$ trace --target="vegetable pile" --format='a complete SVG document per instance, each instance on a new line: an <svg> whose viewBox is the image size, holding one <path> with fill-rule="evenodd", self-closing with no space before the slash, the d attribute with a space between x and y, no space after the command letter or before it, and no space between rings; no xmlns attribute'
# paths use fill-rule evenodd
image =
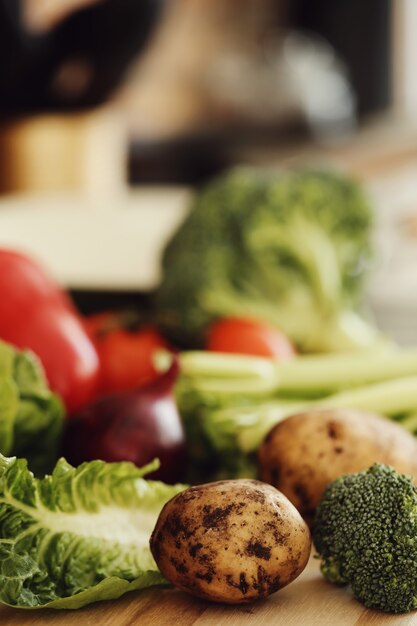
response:
<svg viewBox="0 0 417 626"><path fill-rule="evenodd" d="M38 265L19 253L0 251L0 601L15 607L77 608L98 600L118 598L127 591L169 583L208 601L239 604L263 598L292 582L303 570L311 553L310 526L325 576L332 582L351 585L354 595L367 606L399 613L417 608L417 492L411 481L417 481L417 348L398 349L361 318L357 311L370 257L371 211L359 186L338 174L304 170L273 175L240 168L212 182L197 194L191 213L165 249L162 284L155 295L153 316L108 311L83 319L68 296Z"/></svg>

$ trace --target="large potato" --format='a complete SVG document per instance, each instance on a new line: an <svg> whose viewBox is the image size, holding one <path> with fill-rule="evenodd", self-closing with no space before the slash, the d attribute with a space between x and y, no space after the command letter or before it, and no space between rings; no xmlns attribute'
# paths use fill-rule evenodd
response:
<svg viewBox="0 0 417 626"><path fill-rule="evenodd" d="M417 440L399 425L381 416L356 410L339 409L337 410L314 410L292 416L275 426L266 437L259 450L259 466L261 479L271 484L284 493L306 519L310 522L327 484L343 474L353 473L366 469L375 462L380 462L394 467L397 471L417 477Z"/></svg>
<svg viewBox="0 0 417 626"><path fill-rule="evenodd" d="M288 499L271 486L254 480L229 480L192 487L174 497L162 510L151 538L151 550L163 575L178 588L208 600L227 603L244 603L265 597L288 584L302 572L309 558L311 545L310 533L304 521Z"/></svg>

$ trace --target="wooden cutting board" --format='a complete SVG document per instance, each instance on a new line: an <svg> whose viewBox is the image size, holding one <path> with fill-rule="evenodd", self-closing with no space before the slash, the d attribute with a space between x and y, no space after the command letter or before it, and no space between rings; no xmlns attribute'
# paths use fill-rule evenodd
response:
<svg viewBox="0 0 417 626"><path fill-rule="evenodd" d="M326 582L320 574L317 562L312 558L307 568L295 582L266 600L251 605L231 606L210 604L174 590L156 588L142 592L134 592L117 601L102 602L76 611L55 611L51 610L25 611L0 607L0 626L46 626L50 624L58 626L164 626L239 626L247 625L263 626L360 626L417 625L417 612L399 616L390 615L368 610L354 600L346 589L336 587Z"/></svg>

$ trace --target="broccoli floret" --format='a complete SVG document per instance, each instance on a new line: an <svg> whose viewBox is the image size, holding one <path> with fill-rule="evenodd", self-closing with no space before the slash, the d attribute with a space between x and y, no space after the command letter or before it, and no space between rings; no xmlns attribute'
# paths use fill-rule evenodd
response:
<svg viewBox="0 0 417 626"><path fill-rule="evenodd" d="M160 322L169 336L181 345L191 347L201 346L207 326L217 318L228 316L244 316L267 321L287 333L295 342L308 351L329 351L354 348L359 344L374 340L374 334L352 311L358 299L371 252L370 239L372 216L368 203L360 187L353 181L337 173L302 170L278 174L264 173L248 168L238 168L208 183L197 195L189 215L167 246L163 258L163 279L156 296L156 307Z"/></svg>
<svg viewBox="0 0 417 626"><path fill-rule="evenodd" d="M317 510L313 528L313 540L321 561L321 571L329 581L338 584L347 584L351 586L354 596L368 607L395 613L407 612L417 608L417 491L409 477L399 474L391 468L380 464L375 464L366 471L341 477L328 486Z"/></svg>

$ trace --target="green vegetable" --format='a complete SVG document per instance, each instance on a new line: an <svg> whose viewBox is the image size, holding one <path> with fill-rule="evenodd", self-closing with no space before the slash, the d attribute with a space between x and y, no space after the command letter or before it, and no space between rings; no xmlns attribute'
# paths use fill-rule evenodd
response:
<svg viewBox="0 0 417 626"><path fill-rule="evenodd" d="M254 357L196 352L182 353L180 357L182 376L176 388L177 401L186 429L190 455L194 471L193 480L209 475L213 478L256 476L256 455L258 447L271 428L290 415L313 408L350 408L379 413L400 421L412 433L417 432L417 349L403 350L391 350L340 355L302 356L285 363Z"/></svg>
<svg viewBox="0 0 417 626"><path fill-rule="evenodd" d="M139 470L131 463L109 463L95 461L73 468L63 459L59 460L51 476L39 480L29 471L25 460L0 456L0 601L16 607L33 608L40 607L74 609L99 600L116 598L128 591L165 583L152 557L149 546L149 539L162 506L185 487L166 485L160 482L143 480L145 474L156 469L157 462Z"/></svg>
<svg viewBox="0 0 417 626"><path fill-rule="evenodd" d="M303 398L324 396L340 390L417 374L417 348L406 349L386 348L354 353L300 356L290 361L281 362L268 358L197 351L183 352L180 356L181 374L202 390L265 397L272 395Z"/></svg>
<svg viewBox="0 0 417 626"><path fill-rule="evenodd" d="M327 487L317 511L313 527L313 540L321 561L321 569L325 577L331 582L342 585L347 584L351 586L354 596L368 607L395 613L407 612L417 608L417 491L410 478L399 474L387 466L376 464L366 471L341 477Z"/></svg>
<svg viewBox="0 0 417 626"><path fill-rule="evenodd" d="M63 407L58 397L50 391L40 364L33 353L25 351L21 352L9 345L0 341L0 453L7 455L15 455L27 458L31 469L36 474L43 474L51 469L57 458L57 453L61 437L64 412Z"/></svg>
<svg viewBox="0 0 417 626"><path fill-rule="evenodd" d="M197 195L190 214L169 243L163 256L163 280L156 297L157 312L162 326L177 342L194 347L202 344L205 330L214 319L226 316L241 316L264 320L276 326L307 351L334 351L367 346L376 340L378 334L354 312L370 256L371 211L362 191L356 183L336 173L304 170L271 175L240 167L211 182Z"/></svg>

